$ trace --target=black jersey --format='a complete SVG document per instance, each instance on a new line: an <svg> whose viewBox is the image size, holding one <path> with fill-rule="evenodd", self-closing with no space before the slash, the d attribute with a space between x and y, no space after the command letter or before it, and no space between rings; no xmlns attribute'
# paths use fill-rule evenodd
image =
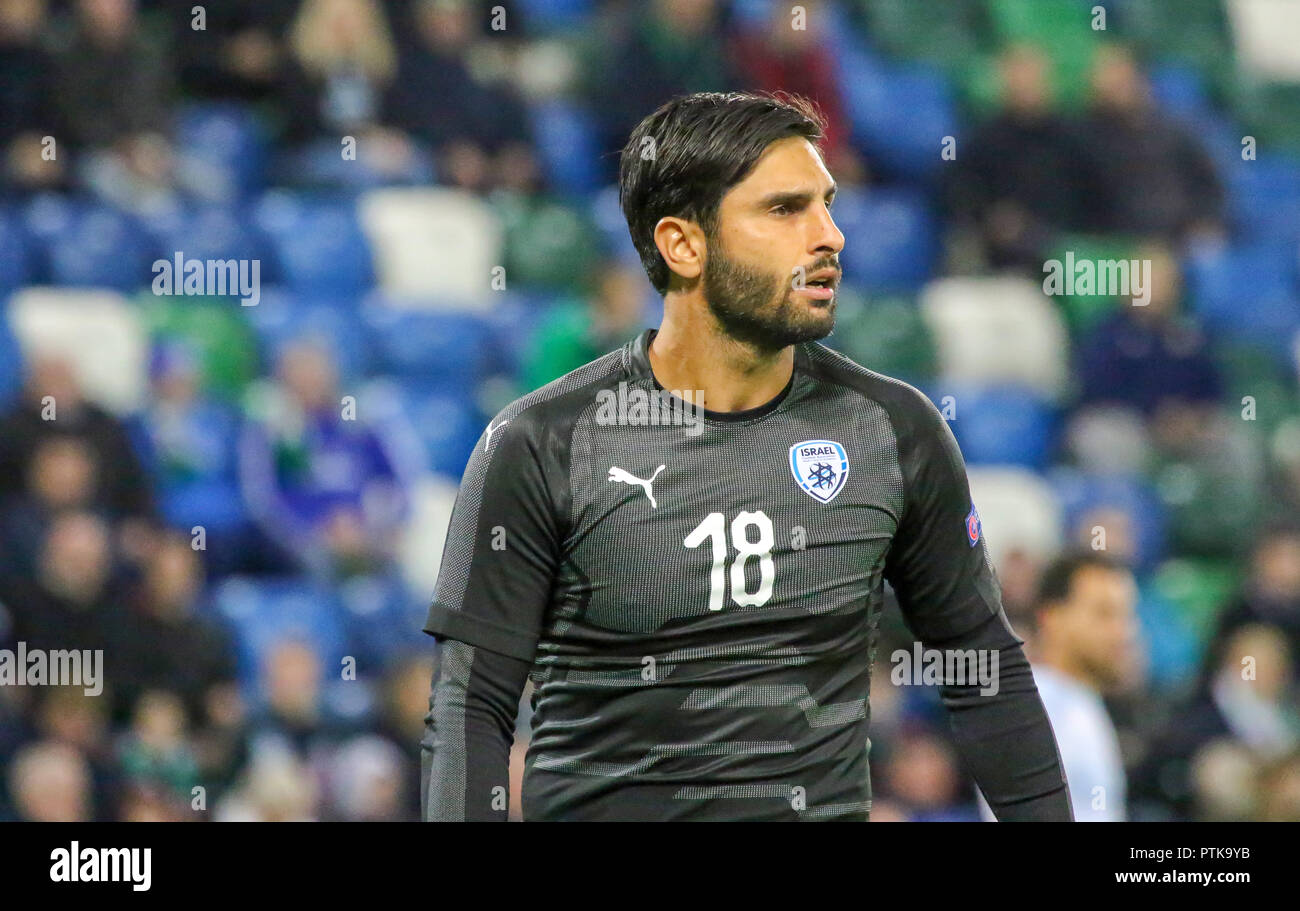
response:
<svg viewBox="0 0 1300 911"><path fill-rule="evenodd" d="M995 809L1008 818L1071 818L1053 736L1016 637L1007 623L955 438L930 400L906 384L870 371L817 343L797 345L791 382L775 400L747 412L669 412L647 357L654 330L647 330L622 348L510 404L489 423L469 463L453 513L426 631L450 642L432 696L426 748L425 818L489 818L502 814L512 704L527 672L534 683L532 728L523 789L525 819L866 819L870 808L868 694L885 582L891 583L909 626L927 646L1000 650L998 694L955 684L944 689L959 749Z"/></svg>

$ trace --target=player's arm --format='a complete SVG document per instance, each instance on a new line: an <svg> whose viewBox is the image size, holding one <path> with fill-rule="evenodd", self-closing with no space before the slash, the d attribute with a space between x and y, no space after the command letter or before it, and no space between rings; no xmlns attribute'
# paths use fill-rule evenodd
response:
<svg viewBox="0 0 1300 911"><path fill-rule="evenodd" d="M529 663L451 639L442 642L432 685L421 748L421 804L424 821L504 821L508 815L509 763L519 697L530 669Z"/></svg>
<svg viewBox="0 0 1300 911"><path fill-rule="evenodd" d="M1054 736L1020 640L1010 628L1002 607L1000 589L987 556L985 544L973 512L964 462L950 428L930 402L918 395L915 404L894 413L905 492L903 516L885 565L885 575L896 593L905 621L927 649L987 650L985 655L998 655L996 694L983 694L981 684L948 682L940 688L959 755L1000 821L1072 820L1068 791Z"/></svg>
<svg viewBox="0 0 1300 911"><path fill-rule="evenodd" d="M544 425L524 413L508 418L499 415L480 439L467 467L450 522L436 592L424 630L442 642L439 665L432 684L422 752L422 816L427 821L507 819L508 769L518 703L532 662L559 561L561 529L551 487L565 483Z"/></svg>

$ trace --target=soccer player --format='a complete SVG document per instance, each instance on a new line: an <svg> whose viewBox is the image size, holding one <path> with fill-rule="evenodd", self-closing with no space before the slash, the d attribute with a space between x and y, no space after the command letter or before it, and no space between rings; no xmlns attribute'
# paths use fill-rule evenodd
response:
<svg viewBox="0 0 1300 911"><path fill-rule="evenodd" d="M954 436L931 403L917 389L864 368L816 343L833 330L843 239L830 214L836 188L817 147L825 126L815 107L799 98L703 93L676 98L641 121L621 153L621 204L642 263L665 302L664 321L616 350L512 403L491 420L468 464L450 525L438 583L425 630L443 643L423 743L423 814L429 821L506 819L509 758L517 701L530 674L534 685L532 733L521 797L525 820L867 820L870 811L868 693L884 583L889 581L912 628L928 648L999 651L997 693L951 681L941 689L960 756L1001 820L1070 820L1072 813L1055 741L1018 638L1007 623Z"/></svg>
<svg viewBox="0 0 1300 911"><path fill-rule="evenodd" d="M1101 695L1118 690L1133 680L1138 661L1137 585L1131 571L1121 562L1101 552L1082 550L1061 554L1044 570L1039 586L1031 651L1034 676L1055 734L1068 782L1076 821L1124 821L1127 817L1127 782L1116 732ZM988 819L988 807L981 807L981 814Z"/></svg>

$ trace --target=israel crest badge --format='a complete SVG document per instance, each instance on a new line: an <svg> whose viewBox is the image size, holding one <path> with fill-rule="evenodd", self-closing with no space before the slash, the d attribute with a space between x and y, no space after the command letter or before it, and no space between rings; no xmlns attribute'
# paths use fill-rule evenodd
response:
<svg viewBox="0 0 1300 911"><path fill-rule="evenodd" d="M843 489L850 467L844 447L837 442L826 440L809 440L790 447L790 467L795 480L806 493L822 503L829 503Z"/></svg>

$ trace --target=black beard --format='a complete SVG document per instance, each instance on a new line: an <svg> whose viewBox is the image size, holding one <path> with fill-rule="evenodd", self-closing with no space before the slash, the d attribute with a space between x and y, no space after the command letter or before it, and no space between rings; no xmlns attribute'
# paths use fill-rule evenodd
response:
<svg viewBox="0 0 1300 911"><path fill-rule="evenodd" d="M703 286L710 312L729 336L760 351L775 352L791 345L823 338L833 332L836 301L832 299L825 308L830 320L822 321L800 311L790 298L791 285L788 277L778 276L739 263L727 257L716 240L710 243L710 253L704 269Z"/></svg>

